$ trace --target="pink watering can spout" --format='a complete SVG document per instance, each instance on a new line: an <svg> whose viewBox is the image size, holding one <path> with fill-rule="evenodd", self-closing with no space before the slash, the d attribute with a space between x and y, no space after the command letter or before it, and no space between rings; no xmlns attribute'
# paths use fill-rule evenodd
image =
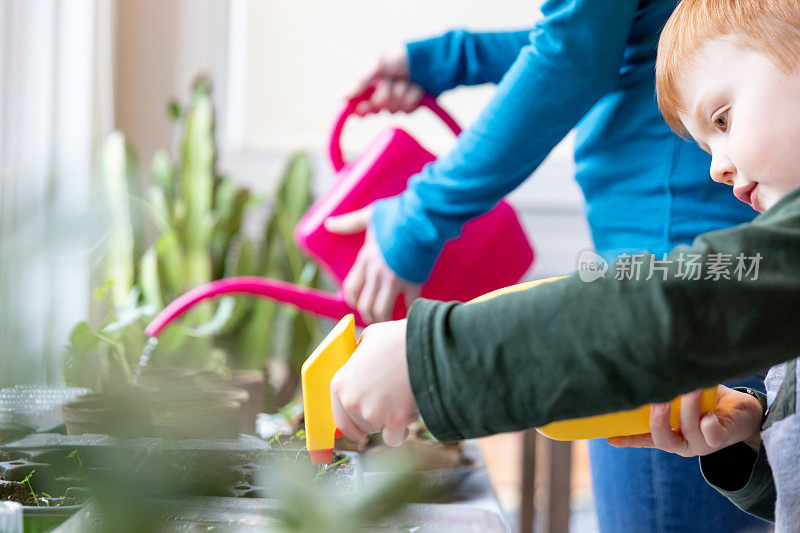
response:
<svg viewBox="0 0 800 533"><path fill-rule="evenodd" d="M331 135L329 154L335 173L333 187L314 203L295 228L294 237L298 247L315 260L340 286L353 265L364 242L365 234L339 235L325 230L324 223L328 217L356 211L378 200L399 194L406 189L409 178L437 158L405 131L397 128L388 128L379 134L361 155L351 162L346 162L342 155L340 140L346 120L355 114L356 105L372 93L368 91L348 102L339 113ZM524 276L533 261L534 253L515 211L506 201L500 201L492 210L466 224L460 236L448 242L436 262L428 280L422 287L421 296L430 299L467 301L502 287L515 284ZM172 302L147 326L145 333L155 338L170 322L202 300L226 294L255 295L297 307L305 311L337 320L350 313L355 314L355 324L361 327L366 325L356 310L347 305L341 292L334 294L277 280L255 277L241 277L219 280L194 289ZM456 136L461 131L454 119L438 105L432 95L425 95L420 103L441 119ZM400 296L394 306L393 319L404 318L407 306Z"/></svg>
<svg viewBox="0 0 800 533"><path fill-rule="evenodd" d="M297 307L305 311L336 320L347 314L352 312L341 294L332 294L316 289L299 286L288 282L252 276L243 276L214 281L189 291L172 302L152 320L145 330L146 335L156 338L165 327L203 300L225 295L240 295L259 296ZM367 326L356 313L356 323L361 327Z"/></svg>

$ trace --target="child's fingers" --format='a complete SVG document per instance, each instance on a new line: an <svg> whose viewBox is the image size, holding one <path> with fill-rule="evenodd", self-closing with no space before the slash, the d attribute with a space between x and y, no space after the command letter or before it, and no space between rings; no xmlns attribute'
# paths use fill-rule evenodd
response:
<svg viewBox="0 0 800 533"><path fill-rule="evenodd" d="M410 83L403 97L400 108L403 112L410 113L419 107L424 91L418 84Z"/></svg>
<svg viewBox="0 0 800 533"><path fill-rule="evenodd" d="M680 412L680 427L683 437L688 443L690 448L700 454L709 452L708 445L700 428L700 402L703 390L698 390L686 394L681 397Z"/></svg>
<svg viewBox="0 0 800 533"><path fill-rule="evenodd" d="M372 112L372 104L368 101L363 101L358 104L354 110L355 114L362 117Z"/></svg>
<svg viewBox="0 0 800 533"><path fill-rule="evenodd" d="M673 453L683 454L685 450L685 442L683 438L680 434L673 431L670 424L670 415L671 409L669 404L655 404L651 406L649 424L654 445L659 449Z"/></svg>
<svg viewBox="0 0 800 533"><path fill-rule="evenodd" d="M409 83L404 80L391 80L388 91L389 91L389 96L386 103L386 107L391 113L395 113L400 110L401 105L404 96L409 87Z"/></svg>
<svg viewBox="0 0 800 533"><path fill-rule="evenodd" d="M371 206L354 211L339 215L327 217L324 222L325 229L333 233L342 234L350 234L359 233L365 230L369 225L372 214Z"/></svg>
<svg viewBox="0 0 800 533"><path fill-rule="evenodd" d="M355 441L363 438L367 435L367 430L359 426L350 416L339 400L338 395L334 391L332 386L331 402L334 419L337 428L346 436L350 439Z"/></svg>
<svg viewBox="0 0 800 533"><path fill-rule="evenodd" d="M732 390L721 386L718 391L717 402L714 413L706 414L701 420L701 430L709 446L713 449L718 449L751 437L759 430L763 414L760 402L748 394Z"/></svg>
<svg viewBox="0 0 800 533"><path fill-rule="evenodd" d="M399 285L395 278L385 275L380 276L378 292L373 305L373 313L375 318L379 321L387 321L391 319L395 301L400 291Z"/></svg>
<svg viewBox="0 0 800 533"><path fill-rule="evenodd" d="M355 309L364 285L366 276L365 261L363 256L360 252L353 266L348 273L343 283L342 288L346 303L352 308Z"/></svg>
<svg viewBox="0 0 800 533"><path fill-rule="evenodd" d="M385 444L389 446L400 446L407 437L409 433L407 426L395 427L385 426L382 432L382 437Z"/></svg>
<svg viewBox="0 0 800 533"><path fill-rule="evenodd" d="M377 321L373 311L373 308L380 284L379 273L375 264L371 261L367 261L364 266L364 282L356 306L356 308L364 321L371 324Z"/></svg>
<svg viewBox="0 0 800 533"><path fill-rule="evenodd" d="M707 445L713 449L718 449L722 447L726 436L727 431L716 414L712 413L708 413L701 418L700 423L700 430Z"/></svg>
<svg viewBox="0 0 800 533"><path fill-rule="evenodd" d="M391 96L392 80L384 79L379 79L375 85L375 90L370 101L373 110L376 111L387 108L387 105Z"/></svg>

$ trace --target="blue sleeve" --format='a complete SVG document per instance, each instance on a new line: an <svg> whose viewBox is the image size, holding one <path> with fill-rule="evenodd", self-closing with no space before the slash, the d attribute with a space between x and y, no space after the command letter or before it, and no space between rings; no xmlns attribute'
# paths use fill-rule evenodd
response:
<svg viewBox="0 0 800 533"><path fill-rule="evenodd" d="M543 17L530 34L530 42L520 50L518 56L498 86L495 95L472 126L461 134L455 148L413 177L405 193L375 203L372 223L378 243L389 266L400 277L417 284L426 280L444 243L459 234L465 222L487 211L528 177L554 147L602 96L617 86L624 52L638 4L638 0L547 0L542 8Z"/></svg>
<svg viewBox="0 0 800 533"><path fill-rule="evenodd" d="M407 43L410 75L411 79L423 87L429 92L436 95L460 85L476 85L486 83L498 83L517 57L522 47L530 43L530 29L519 31L473 33L458 29L430 39Z"/></svg>

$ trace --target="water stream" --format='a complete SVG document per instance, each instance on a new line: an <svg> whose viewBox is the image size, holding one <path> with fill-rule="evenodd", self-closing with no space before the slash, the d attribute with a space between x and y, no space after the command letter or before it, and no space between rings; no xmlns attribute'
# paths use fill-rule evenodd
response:
<svg viewBox="0 0 800 533"><path fill-rule="evenodd" d="M147 343L144 347L140 358L133 376L133 384L137 383L139 377L142 371L147 365L149 361L151 355L157 346L158 344L158 339L155 337L150 337Z"/></svg>

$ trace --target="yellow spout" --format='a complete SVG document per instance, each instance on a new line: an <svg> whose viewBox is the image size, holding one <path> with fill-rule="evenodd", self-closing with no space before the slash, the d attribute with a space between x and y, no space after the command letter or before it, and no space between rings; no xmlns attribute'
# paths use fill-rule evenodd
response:
<svg viewBox="0 0 800 533"><path fill-rule="evenodd" d="M305 417L305 428L307 448L313 464L331 463L336 432L331 403L330 384L333 377L340 367L344 365L356 348L355 319L353 313L342 318L305 362L301 370L302 391Z"/></svg>

